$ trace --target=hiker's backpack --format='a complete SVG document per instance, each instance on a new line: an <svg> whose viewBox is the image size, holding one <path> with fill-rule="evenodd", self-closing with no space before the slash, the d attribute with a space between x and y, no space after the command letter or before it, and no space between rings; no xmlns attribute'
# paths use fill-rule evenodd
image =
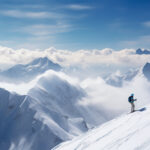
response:
<svg viewBox="0 0 150 150"><path fill-rule="evenodd" d="M128 102L131 102L129 103L133 102L133 96L131 96L128 98Z"/></svg>

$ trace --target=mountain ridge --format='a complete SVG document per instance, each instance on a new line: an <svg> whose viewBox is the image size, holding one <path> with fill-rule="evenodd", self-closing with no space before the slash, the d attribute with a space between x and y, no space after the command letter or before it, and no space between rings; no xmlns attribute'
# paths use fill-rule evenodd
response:
<svg viewBox="0 0 150 150"><path fill-rule="evenodd" d="M0 72L0 81L4 82L17 83L28 82L35 78L37 76L51 69L52 70L59 71L63 68L58 64L54 63L46 57L42 57L38 58L34 60L29 63L24 65L22 64L18 64L4 71Z"/></svg>
<svg viewBox="0 0 150 150"><path fill-rule="evenodd" d="M127 149L130 150L137 149L141 150L146 150L150 149L150 133L149 135L150 128L149 123L150 125L150 117L149 119L150 111L150 107L148 104L148 106L138 110L136 112L129 114L125 114L110 121L105 123L98 127L89 131L83 135L76 138L70 141L69 141L62 143L51 150L101 150L99 149L108 150L114 150L118 149L119 150L123 150Z"/></svg>
<svg viewBox="0 0 150 150"><path fill-rule="evenodd" d="M78 110L76 106L77 101L84 96L84 92L80 89L55 75L56 74L52 74L41 78L35 87L31 89L27 95L19 95L15 93L12 93L4 89L0 88L0 127L1 125L0 132L0 149L7 150L9 149L14 150L26 149L29 150L42 150L40 149L48 150L63 141L69 140L78 135L88 130L86 123L82 115Z"/></svg>

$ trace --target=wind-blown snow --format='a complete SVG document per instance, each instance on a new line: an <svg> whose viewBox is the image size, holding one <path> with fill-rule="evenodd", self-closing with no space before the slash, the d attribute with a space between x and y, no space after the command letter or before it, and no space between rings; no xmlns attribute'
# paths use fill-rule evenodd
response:
<svg viewBox="0 0 150 150"><path fill-rule="evenodd" d="M125 114L120 117L106 123L97 128L96 128L81 136L74 139L74 140L60 144L60 145L55 147L53 150L149 150L150 148L150 116L150 106L146 106L148 107L139 110L134 113L130 114Z"/></svg>
<svg viewBox="0 0 150 150"><path fill-rule="evenodd" d="M26 149L29 150L39 150L43 149L46 150L50 149L55 146L61 142L68 140L85 132L91 127L108 120L108 119L103 116L102 110L95 109L95 111L90 111L90 107L94 110L94 107L86 106L80 104L83 98L87 96L86 92L78 85L76 81L62 73L58 73L53 71L49 71L40 77L36 85L28 91L27 95L21 96L14 93L11 93L3 89L0 89L0 127L0 149L7 150L7 149L14 150ZM99 115L99 119L97 121L97 117L95 117Z"/></svg>
<svg viewBox="0 0 150 150"><path fill-rule="evenodd" d="M87 131L87 126L85 121L81 114L77 111L76 104L84 95L84 91L78 87L64 80L58 76L53 72L48 75L50 76L41 77L38 83L34 88L29 91L28 95L20 96L14 93L11 93L3 89L0 89L0 145L0 149L5 150L18 150L22 149L31 150L42 150L40 149L48 150L50 149L59 143L73 138L75 136L79 135L83 132Z"/></svg>
<svg viewBox="0 0 150 150"><path fill-rule="evenodd" d="M136 103L136 108L144 105L149 103L150 92L149 94L150 87L149 83L142 74L138 74L132 81L128 82L127 81L123 82L123 86L120 88L111 86L107 84L101 77L93 78L87 78L83 80L66 75L65 73L52 71L48 71L38 77L30 83L22 85L17 85L17 89L10 88L8 84L5 88L9 90L17 92L19 88L26 88L24 91L26 95L20 96L12 92L11 93L3 89L0 90L0 127L1 125L0 134L0 149L5 150L9 149L12 150L18 150L22 149L33 150L39 150L43 149L46 150L50 149L60 143L64 141L73 139L75 137L84 133L93 127L97 126L121 114L130 110L130 106L127 100L129 94L134 93L138 100ZM1 84L1 87L4 87L3 84Z"/></svg>
<svg viewBox="0 0 150 150"><path fill-rule="evenodd" d="M0 89L0 127L1 125L0 134L0 149L7 150L7 149L14 150L26 149L31 150L40 150L42 149L47 150L55 146L61 142L72 139L76 136L80 135L85 132L90 128L100 124L109 120L116 115L113 114L109 116L106 112L107 109L101 105L101 103L89 105L88 101L89 95L87 94L88 90L87 86L84 82L82 83L75 79L71 78L63 73L51 71L49 71L39 77L38 78L38 82L29 91L27 94L28 95L20 96L14 93L11 93L3 89ZM89 87L92 85L91 83Z"/></svg>

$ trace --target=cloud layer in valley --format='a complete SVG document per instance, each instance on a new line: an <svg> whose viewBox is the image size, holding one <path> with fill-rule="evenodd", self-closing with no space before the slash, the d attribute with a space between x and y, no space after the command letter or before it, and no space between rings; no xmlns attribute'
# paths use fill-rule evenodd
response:
<svg viewBox="0 0 150 150"><path fill-rule="evenodd" d="M2 70L5 66L6 66L18 64L19 63L24 64L28 63L34 59L40 57L47 57L53 61L63 66L69 66L67 67L74 66L80 66L85 67L97 65L104 65L108 66L113 65L124 67L140 67L144 65L145 63L150 61L150 55L140 55L136 54L136 50L132 49L125 49L117 51L113 50L114 49L107 48L100 50L94 49L96 50L80 50L76 51L62 50L56 49L52 47L44 50L35 50L21 49L15 50L11 48L1 46L0 49L0 65Z"/></svg>
<svg viewBox="0 0 150 150"><path fill-rule="evenodd" d="M14 85L12 84L0 83L0 87L8 90L12 92L16 92L19 94L27 94L30 89L36 86L40 78L49 78L52 76L56 76L60 79L66 81L70 84L81 88L86 94L86 95L82 100L78 102L78 106L81 110L85 109L87 112L94 113L96 118L102 112L104 116L105 119L110 119L121 113L125 112L130 111L130 105L128 102L128 97L131 93L135 93L135 97L139 100L136 102L136 109L141 107L149 103L149 99L150 95L149 91L150 89L150 85L146 78L140 74L137 75L133 80L129 82L125 81L123 82L123 86L119 88L118 87L114 87L107 84L105 82L101 77L91 78L87 77L86 79L82 80L70 76L66 74L61 72L48 71L42 75L39 76L34 80L26 84Z"/></svg>

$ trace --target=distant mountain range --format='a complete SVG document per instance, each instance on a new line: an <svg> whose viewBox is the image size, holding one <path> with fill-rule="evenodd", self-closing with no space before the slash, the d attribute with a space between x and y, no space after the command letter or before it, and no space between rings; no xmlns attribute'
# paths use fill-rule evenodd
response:
<svg viewBox="0 0 150 150"><path fill-rule="evenodd" d="M7 70L0 72L0 81L4 81L16 83L25 82L27 82L31 80L36 77L36 76L41 74L45 72L50 69L57 71L61 70L63 68L58 64L54 63L46 57L42 58L38 58L32 61L31 63L23 65L24 64L19 64L12 67Z"/></svg>
<svg viewBox="0 0 150 150"><path fill-rule="evenodd" d="M124 81L130 81L138 74L139 70L137 68L136 70L128 71L127 73L123 74L114 73L110 75L109 75L106 77L104 79L106 83L113 86L120 87L122 86ZM142 72L144 76L145 76L148 81L150 81L150 63L146 63L142 69Z"/></svg>
<svg viewBox="0 0 150 150"><path fill-rule="evenodd" d="M139 48L139 49L136 50L136 54L143 55L141 54L145 54L149 55L150 54L150 50L145 50L147 49L143 50Z"/></svg>
<svg viewBox="0 0 150 150"><path fill-rule="evenodd" d="M137 74L139 71L137 68L136 70L128 71L127 73L123 74L118 74L114 73L104 78L107 84L118 87L121 87L122 86L124 81L129 81L133 79ZM146 78L150 81L150 63L146 63L142 69L142 72ZM141 55L150 55L150 50L143 50L139 48L139 49L136 50L136 54Z"/></svg>

